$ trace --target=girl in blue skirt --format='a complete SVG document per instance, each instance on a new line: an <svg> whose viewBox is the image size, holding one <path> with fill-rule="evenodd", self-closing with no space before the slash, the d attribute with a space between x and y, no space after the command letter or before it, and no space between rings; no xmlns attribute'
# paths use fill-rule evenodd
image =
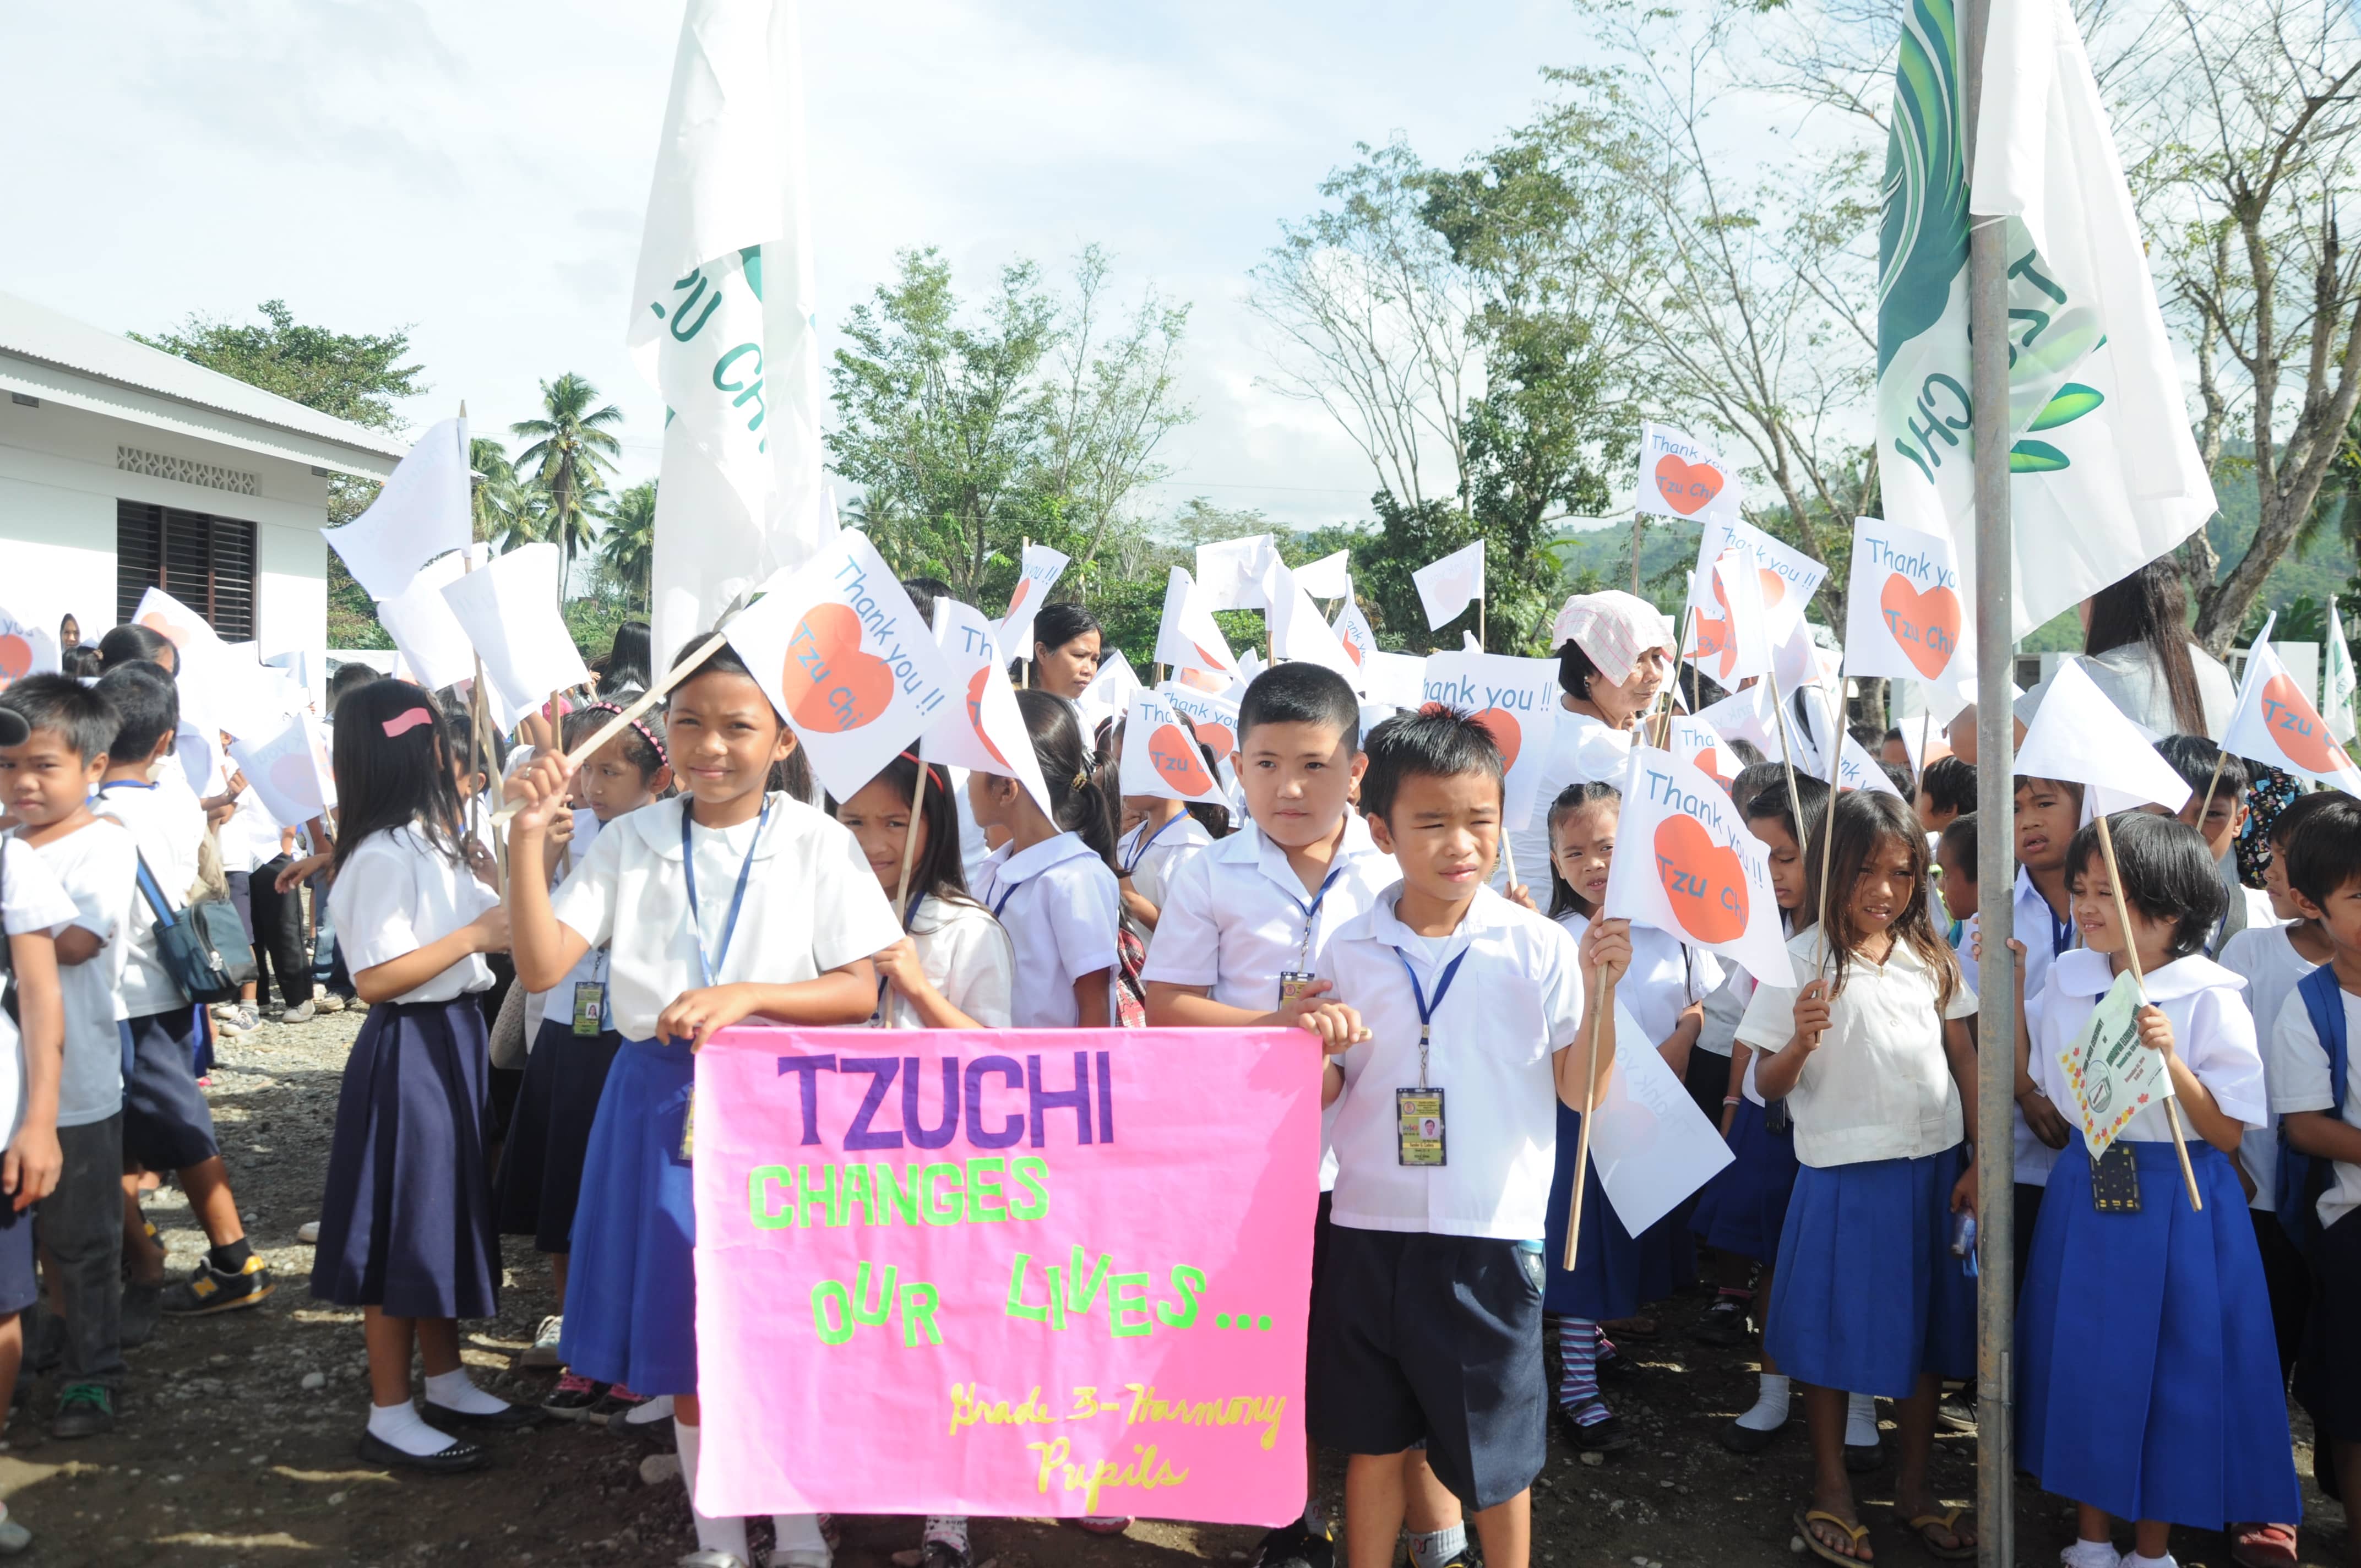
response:
<svg viewBox="0 0 2361 1568"><path fill-rule="evenodd" d="M1952 1245L1952 1214L1972 1212L1973 1044L1964 1023L1977 1005L1929 913L1926 835L1907 804L1896 796L1860 789L1835 800L1823 906L1827 935L1809 929L1788 942L1794 981L1759 985L1735 1036L1756 1049L1755 1081L1765 1101L1785 1098L1799 1168L1781 1233L1764 1348L1803 1388L1815 1467L1814 1493L1795 1521L1813 1552L1832 1563L1858 1561L1865 1544L1845 1464L1846 1389L1895 1399L1900 1439L1896 1509L1932 1556L1971 1557L1974 1533L1959 1508L1939 1509L1927 1474L1940 1376L1965 1376L1974 1366L1973 1288Z"/></svg>
<svg viewBox="0 0 2361 1568"><path fill-rule="evenodd" d="M1635 1314L1642 1302L1664 1299L1694 1273L1694 1255L1686 1210L1677 1209L1634 1238L1604 1199L1586 1204L1576 1269L1564 1270L1564 1217L1569 1208L1582 1113L1561 1103L1558 1108L1558 1157L1554 1176L1544 1306L1557 1315L1561 1376L1554 1409L1570 1442L1580 1451L1610 1452L1631 1442L1601 1396L1598 1377L1601 1354L1613 1354L1599 1325ZM1683 1073L1702 1021L1701 999L1722 982L1719 964L1709 955L1695 952L1669 933L1635 924L1630 932L1633 956L1616 1002L1658 1047L1677 1078ZM1620 801L1620 791L1605 783L1577 783L1559 793L1549 810L1552 915L1579 940L1598 908L1610 872ZM1598 1191L1595 1163L1589 1184Z"/></svg>
<svg viewBox="0 0 2361 1568"><path fill-rule="evenodd" d="M664 729L675 777L686 793L620 817L605 829L553 896L541 875L546 827L566 804L573 771L564 755L543 756L507 786L521 808L511 823L510 901L519 982L535 990L553 987L594 947L610 951L605 1003L621 1040L593 1122L572 1230L571 1271L560 1354L583 1377L671 1397L683 1475L693 1497L701 1440L695 1334L694 1218L688 1128L695 1049L715 1032L748 1019L815 1025L859 1024L874 1009L876 980L870 958L901 937L890 905L850 832L772 782L797 742L735 651L725 646L668 694ZM682 1561L697 1568L744 1568L751 1561L743 1519L709 1518L692 1509L699 1550ZM830 1557L815 1514L776 1516L773 1565L823 1568Z"/></svg>
<svg viewBox="0 0 2361 1568"><path fill-rule="evenodd" d="M2049 970L2034 1032L2019 1029L2027 1069L2061 1112L2078 1103L2060 1058L2136 951L2147 1005L2136 1014L2140 1041L2167 1060L2203 1208L2192 1211L2161 1104L2138 1110L2098 1162L2078 1132L2053 1167L2018 1307L2020 1462L2049 1491L2077 1501L2079 1540L2061 1555L2068 1568L2114 1568L2113 1519L2135 1520L2132 1568L2164 1568L2172 1523L2218 1530L2224 1520L2298 1520L2300 1502L2267 1287L2235 1159L2244 1131L2268 1123L2264 1071L2240 977L2203 957L2203 945L2227 898L2211 854L2196 831L2167 817L2127 813L2109 818L2131 928L2125 933L2092 824L2072 838L2066 866L2083 949L2059 955Z"/></svg>
<svg viewBox="0 0 2361 1568"><path fill-rule="evenodd" d="M528 1427L542 1419L537 1408L511 1405L474 1387L461 1364L456 1318L495 1316L500 1266L484 1141L489 1063L486 1024L477 994L493 983L482 954L507 949L509 921L489 884L489 857L464 853L453 748L434 697L420 686L390 679L371 682L343 698L334 764L341 814L329 906L359 996L372 1005L342 1076L311 1288L315 1298L362 1310L373 1405L359 1452L369 1462L445 1473L486 1464L485 1449L431 1426L411 1404L410 1370L413 1343L425 1368L426 1411L442 1425Z"/></svg>

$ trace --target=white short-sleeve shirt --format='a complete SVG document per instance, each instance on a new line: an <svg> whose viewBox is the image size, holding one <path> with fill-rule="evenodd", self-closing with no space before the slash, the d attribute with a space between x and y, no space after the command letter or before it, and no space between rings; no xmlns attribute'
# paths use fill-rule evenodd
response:
<svg viewBox="0 0 2361 1568"><path fill-rule="evenodd" d="M98 819L32 851L45 861L75 905L77 914L70 923L96 934L104 945L84 963L59 965L66 1037L57 1125L70 1128L101 1122L120 1112L122 1097L122 1046L115 1022L124 1015L116 994L126 955L129 905L136 894L137 858L132 837L115 821ZM11 858L27 849L21 842L9 850Z"/></svg>
<svg viewBox="0 0 2361 1568"><path fill-rule="evenodd" d="M1400 873L1392 858L1377 850L1364 818L1350 813L1323 891L1306 888L1280 848L1250 824L1187 860L1169 876L1159 924L1142 974L1147 981L1207 987L1210 999L1225 1005L1266 1013L1279 1005L1280 973L1298 970L1317 970L1317 958L1334 933L1373 906L1378 894L1398 881Z"/></svg>
<svg viewBox="0 0 2361 1568"><path fill-rule="evenodd" d="M122 826L131 836L170 907L178 913L197 874L198 855L204 830L203 813L189 792L159 784L117 781L103 785L93 809ZM127 941L118 993L126 1017L137 1018L186 1007L189 1000L161 959L158 947L156 914L146 896L135 894L128 905Z"/></svg>
<svg viewBox="0 0 2361 1568"><path fill-rule="evenodd" d="M1945 1048L1943 1021L1974 1014L1978 998L1962 981L1946 1009L1938 1009L1938 978L1908 945L1896 941L1885 963L1875 964L1854 953L1847 965L1844 987L1831 1008L1831 1021L1785 1099L1794 1117L1797 1158L1816 1169L1883 1159L1924 1157L1954 1147L1964 1137L1962 1106ZM1741 1042L1775 1055L1794 1039L1793 1009L1803 981L1792 986L1759 984L1735 1036ZM1834 976L1835 954L1822 953L1817 972L1812 967L1818 938L1815 927L1792 938L1787 946L1797 977Z"/></svg>
<svg viewBox="0 0 2361 1568"><path fill-rule="evenodd" d="M1584 992L1576 942L1561 926L1480 888L1456 931L1437 948L1396 918L1397 884L1331 937L1314 967L1358 1013L1374 1037L1341 1055L1345 1088L1335 1105L1334 1141L1338 1165L1332 1212L1334 1223L1364 1229L1527 1241L1543 1237L1555 1156L1556 1095L1552 1058L1576 1038L1581 1026ZM1414 969L1432 1013L1426 1082L1444 1090L1446 1164L1437 1168L1400 1164L1396 1091L1420 1083L1420 1009L1410 973ZM1455 956L1461 966L1445 990L1440 976ZM1318 1071L1316 1048L1307 1047L1305 1071Z"/></svg>
<svg viewBox="0 0 2361 1568"><path fill-rule="evenodd" d="M2348 1047L2348 1069L2345 1099L2342 1106L2334 1105L2331 1065L2302 998L2290 992L2281 1006L2268 1039L2268 1057L2271 1111L2278 1115L2299 1112L2333 1110L2348 1125L2361 1127L2361 1093L2355 1092L2352 1042L2361 1042L2361 1000L2340 989L2338 995L2344 1010ZM2318 1217L2323 1227L2333 1224L2361 1203L2361 1167L2340 1160L2333 1163L2331 1179L2318 1203Z"/></svg>
<svg viewBox="0 0 2361 1568"><path fill-rule="evenodd" d="M1571 784L1599 782L1619 784L1626 769L1634 732L1616 729L1595 718L1565 709L1561 703L1551 728L1548 762L1536 790L1532 812L1526 828L1510 830L1508 837L1520 880L1546 892L1550 854L1548 811L1556 795Z"/></svg>
<svg viewBox="0 0 2361 1568"><path fill-rule="evenodd" d="M2164 1012L2172 1027L2176 1052L2213 1097L2220 1110L2246 1126L2258 1128L2269 1119L2264 1075L2253 1018L2242 993L2246 983L2238 975L2202 955L2191 955L2144 974L2147 1000ZM2115 978L2109 956L2086 949L2062 955L2051 969L2032 1044L2030 1072L2071 1124L2076 1119L2073 1094L2058 1055L2076 1037ZM2169 1142L2171 1135L2162 1102L2137 1112L2117 1137L2138 1142Z"/></svg>
<svg viewBox="0 0 2361 1568"><path fill-rule="evenodd" d="M2246 998L2264 1062L2268 1112L2267 1124L2244 1133L2239 1152L2240 1163L2257 1189L2249 1207L2267 1212L2274 1211L2279 1159L2277 1106L2268 1102L2276 1099L2273 1041L2274 1025L2300 981L2317 966L2296 950L2287 925L2253 926L2230 937L2220 956L2221 964L2247 981Z"/></svg>
<svg viewBox="0 0 2361 1568"><path fill-rule="evenodd" d="M1132 883L1133 890L1159 908L1166 903L1171 877L1187 860L1210 849L1217 842L1207 828L1185 810L1151 830L1144 821L1118 840L1116 861ZM1153 934L1142 929L1137 933L1148 941Z"/></svg>
<svg viewBox="0 0 2361 1568"><path fill-rule="evenodd" d="M870 956L895 943L901 932L891 905L853 836L833 818L783 792L769 794L767 816L721 830L691 826L697 896L706 952L720 958L711 983L796 984ZM627 1040L650 1040L663 1010L681 994L708 984L697 953L699 921L691 916L681 837L682 816L692 797L681 796L645 806L610 823L552 898L555 917L592 944L610 948L608 1003L613 1025ZM744 899L725 954L721 949L728 909L751 848L753 859Z"/></svg>
<svg viewBox="0 0 2361 1568"><path fill-rule="evenodd" d="M45 859L22 842L7 842L0 851L0 931L7 935L53 934L79 919L79 908ZM21 1038L14 1020L0 1010L0 1147L13 1138L22 1124L27 1074Z"/></svg>
<svg viewBox="0 0 2361 1568"><path fill-rule="evenodd" d="M986 909L972 902L945 900L929 894L917 905L910 932L922 972L947 1002L984 1028L1011 1027L1016 953L1009 934ZM909 1001L897 991L890 992L890 1027L913 1029L927 1027Z"/></svg>
<svg viewBox="0 0 2361 1568"><path fill-rule="evenodd" d="M557 984L546 992L528 992L525 997L524 1038L530 1051L553 1003L557 1006L560 1021L571 1025L576 987L586 983L604 987L608 960L606 949L591 947ZM567 870L583 860L596 841L602 827L594 810L578 807L572 812L573 834L570 841ZM533 753L529 748L519 747L517 752L529 758ZM553 886L560 879L553 875Z"/></svg>
<svg viewBox="0 0 2361 1568"><path fill-rule="evenodd" d="M356 974L411 954L467 926L500 901L498 895L456 859L439 850L423 834L410 827L374 832L350 850L332 885L328 903L338 946L349 970ZM471 954L393 1000L398 1003L439 1003L490 988L493 977L483 954Z"/></svg>
<svg viewBox="0 0 2361 1568"><path fill-rule="evenodd" d="M1016 964L1011 1006L1012 1022L1020 1027L1073 1027L1082 1016L1073 986L1082 976L1107 970L1111 1004L1121 911L1118 880L1098 853L1078 836L1068 831L1021 850L1006 844L985 861L976 885L976 896L1006 929L1014 947Z"/></svg>

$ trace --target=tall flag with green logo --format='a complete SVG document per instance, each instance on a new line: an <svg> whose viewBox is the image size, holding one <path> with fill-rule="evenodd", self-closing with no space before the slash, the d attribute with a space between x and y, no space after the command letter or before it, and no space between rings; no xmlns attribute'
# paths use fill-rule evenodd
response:
<svg viewBox="0 0 2361 1568"><path fill-rule="evenodd" d="M2332 593L2328 606L2323 712L2331 735L2340 742L2350 745L2356 737L2354 706L2357 685L2355 665L2342 627L2335 598Z"/></svg>
<svg viewBox="0 0 2361 1568"><path fill-rule="evenodd" d="M2015 630L2019 636L2180 543L2216 510L2212 486L2198 455L2121 163L2068 0L1993 0L1972 180L1965 159L1962 47L1952 0L1912 0L1904 21L1883 199L1880 252L1877 439L1887 520L1956 539L1964 593L1975 577L1967 258L1971 222L2006 225Z"/></svg>
<svg viewBox="0 0 2361 1568"><path fill-rule="evenodd" d="M816 554L835 531L822 474L821 405L809 225L804 199L803 103L796 0L687 0L656 162L626 339L636 363L663 396L666 411L654 536L652 600L654 644L664 655L716 620L733 599Z"/></svg>

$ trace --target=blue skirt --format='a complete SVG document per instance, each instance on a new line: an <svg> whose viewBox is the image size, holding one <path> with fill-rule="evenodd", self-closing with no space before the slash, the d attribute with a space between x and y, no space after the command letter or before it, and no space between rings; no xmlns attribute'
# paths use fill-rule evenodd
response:
<svg viewBox="0 0 2361 1568"><path fill-rule="evenodd" d="M1602 1322L1633 1316L1643 1302L1664 1299L1695 1272L1695 1253L1686 1221L1678 1209L1634 1238L1616 1214L1600 1184L1595 1160L1587 1179L1581 1240L1574 1272L1562 1268L1567 1219L1582 1114L1560 1102L1557 1109L1556 1160L1547 1212L1545 1309L1553 1313Z"/></svg>
<svg viewBox="0 0 2361 1568"><path fill-rule="evenodd" d="M1764 1346L1786 1375L1802 1383L1895 1398L1909 1398L1922 1374L1967 1378L1975 1371L1976 1304L1973 1283L1949 1248L1951 1190L1965 1163L1961 1147L1938 1155L1798 1169L1781 1234Z"/></svg>
<svg viewBox="0 0 2361 1568"><path fill-rule="evenodd" d="M680 1148L694 1087L693 1054L687 1047L625 1039L612 1061L590 1132L571 1232L572 1245L560 1354L574 1374L597 1381L622 1384L642 1396L696 1394L693 1168Z"/></svg>
<svg viewBox="0 0 2361 1568"><path fill-rule="evenodd" d="M611 1031L587 1037L574 1033L570 1022L545 1018L535 1037L511 1118L495 1183L496 1216L501 1234L533 1236L537 1252L568 1254L588 1146L607 1077L622 1041Z"/></svg>
<svg viewBox="0 0 2361 1568"><path fill-rule="evenodd" d="M1756 1262L1768 1263L1775 1260L1799 1165L1795 1153L1792 1124L1775 1133L1768 1127L1766 1109L1743 1099L1736 1108L1728 1141L1734 1159L1707 1184L1691 1221L1693 1233L1703 1244Z"/></svg>
<svg viewBox="0 0 2361 1568"><path fill-rule="evenodd" d="M2213 1529L2229 1520L2298 1521L2301 1509L2267 1288L2241 1185L2228 1158L2193 1137L2187 1147L2205 1208L2192 1212L2170 1143L2133 1142L2142 1200L2138 1213L2098 1213L2091 1200L2091 1159L2079 1141L2059 1157L2043 1200L2018 1310L2020 1463L2048 1491L2118 1516Z"/></svg>
<svg viewBox="0 0 2361 1568"><path fill-rule="evenodd" d="M343 1072L310 1290L314 1297L347 1307L376 1306L390 1316L450 1319L496 1316L500 1263L483 1137L489 1068L485 1021L477 997L465 994L445 1003L379 1003L370 1009Z"/></svg>

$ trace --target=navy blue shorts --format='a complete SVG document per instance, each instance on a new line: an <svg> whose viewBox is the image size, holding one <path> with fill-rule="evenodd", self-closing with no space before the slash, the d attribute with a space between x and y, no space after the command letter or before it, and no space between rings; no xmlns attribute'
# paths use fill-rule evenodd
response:
<svg viewBox="0 0 2361 1568"><path fill-rule="evenodd" d="M1537 1249L1510 1241L1367 1230L1334 1224L1313 1305L1307 1403L1309 1435L1322 1446L1363 1454L1393 1454L1424 1442L1434 1475L1470 1509L1482 1511L1527 1491L1546 1463L1547 1381L1542 1356L1543 1258Z"/></svg>
<svg viewBox="0 0 2361 1568"><path fill-rule="evenodd" d="M158 1173L178 1172L214 1157L220 1151L206 1100L197 1084L193 1063L201 1038L196 1010L186 1006L167 1013L140 1016L118 1023L126 1056L123 1135L125 1161Z"/></svg>
<svg viewBox="0 0 2361 1568"><path fill-rule="evenodd" d="M0 1194L0 1319L13 1315L33 1306L39 1295L36 1276L36 1245L33 1212L17 1212L11 1198Z"/></svg>

